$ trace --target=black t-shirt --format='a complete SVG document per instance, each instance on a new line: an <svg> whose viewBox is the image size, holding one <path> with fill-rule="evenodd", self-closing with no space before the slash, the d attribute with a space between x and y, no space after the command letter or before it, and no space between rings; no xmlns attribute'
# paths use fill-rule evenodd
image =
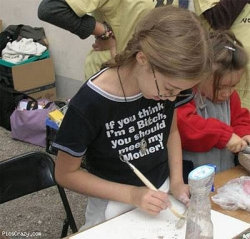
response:
<svg viewBox="0 0 250 239"><path fill-rule="evenodd" d="M55 142L53 146L76 157L80 157L85 154L87 167L89 172L100 177L111 181L128 184L142 186L143 184L132 171L126 163L120 160L120 155L128 160L144 174L156 187L160 187L169 175L169 170L167 160L167 152L166 145L171 125L174 110L176 106L187 102L193 98L191 96L180 101L157 101L146 99L140 94L130 97L118 97L110 94L95 86L91 81L106 69L98 73L83 85L79 91L71 100L66 114L58 132ZM147 141L147 151L143 153L140 149L140 143L143 138Z"/></svg>

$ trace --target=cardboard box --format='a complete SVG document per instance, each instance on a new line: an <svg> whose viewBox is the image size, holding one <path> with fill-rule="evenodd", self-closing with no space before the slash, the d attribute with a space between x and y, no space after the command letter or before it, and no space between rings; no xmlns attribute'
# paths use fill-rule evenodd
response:
<svg viewBox="0 0 250 239"><path fill-rule="evenodd" d="M42 98L46 98L52 100L56 100L55 77L54 66L51 58L47 58L45 59L36 61L20 65L15 65L11 67L1 66L0 70L0 74L6 74L9 79L8 80L12 81L11 83L13 88L17 90L25 93L37 99Z"/></svg>

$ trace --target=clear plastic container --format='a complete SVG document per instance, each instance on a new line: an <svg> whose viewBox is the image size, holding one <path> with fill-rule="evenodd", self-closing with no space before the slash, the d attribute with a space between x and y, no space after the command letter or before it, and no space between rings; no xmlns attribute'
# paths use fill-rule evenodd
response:
<svg viewBox="0 0 250 239"><path fill-rule="evenodd" d="M215 171L214 167L207 165L197 167L197 168L190 172L188 177L188 181L190 188L191 196L190 205L188 209L187 219L186 234L185 239L213 239L213 224L211 220L211 208L210 199L209 195L213 184Z"/></svg>

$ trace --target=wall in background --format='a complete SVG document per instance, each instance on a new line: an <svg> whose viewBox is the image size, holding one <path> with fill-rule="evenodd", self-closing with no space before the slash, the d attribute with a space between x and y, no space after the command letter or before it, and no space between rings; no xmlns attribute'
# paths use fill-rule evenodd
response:
<svg viewBox="0 0 250 239"><path fill-rule="evenodd" d="M46 36L48 40L50 53L55 65L57 94L59 98L71 98L76 92L82 84L84 80L84 74L83 63L87 53L90 50L93 38L82 40L80 38L69 32L39 20L37 16L37 10L41 0L0 0L0 18L3 22L3 29L9 25L15 25L22 24L29 25L33 27L43 27L45 30Z"/></svg>

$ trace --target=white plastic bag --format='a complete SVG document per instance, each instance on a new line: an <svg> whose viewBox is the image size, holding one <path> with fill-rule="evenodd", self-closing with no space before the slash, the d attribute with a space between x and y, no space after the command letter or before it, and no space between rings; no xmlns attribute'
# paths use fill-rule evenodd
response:
<svg viewBox="0 0 250 239"><path fill-rule="evenodd" d="M212 195L212 200L217 204L221 206L223 209L230 210L236 210L239 208L249 211L250 211L250 176L242 176L242 177L234 179L231 180L217 190L217 194L213 196Z"/></svg>

